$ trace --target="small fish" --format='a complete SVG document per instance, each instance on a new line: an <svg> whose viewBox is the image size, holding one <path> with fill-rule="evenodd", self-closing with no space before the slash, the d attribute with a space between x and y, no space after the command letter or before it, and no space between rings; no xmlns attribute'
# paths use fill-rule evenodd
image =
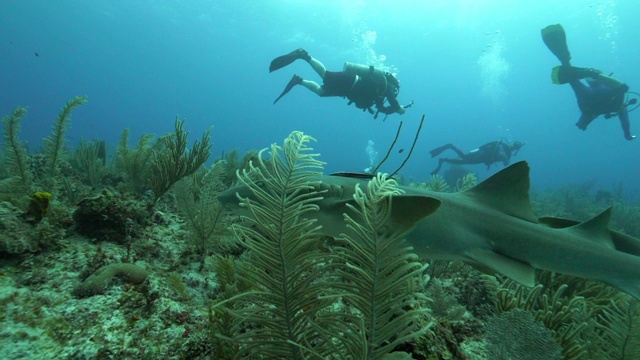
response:
<svg viewBox="0 0 640 360"><path fill-rule="evenodd" d="M36 57L39 57L39 53L37 52L34 53Z"/></svg>
<svg viewBox="0 0 640 360"><path fill-rule="evenodd" d="M401 149L397 152L400 154L404 152L404 149Z"/></svg>

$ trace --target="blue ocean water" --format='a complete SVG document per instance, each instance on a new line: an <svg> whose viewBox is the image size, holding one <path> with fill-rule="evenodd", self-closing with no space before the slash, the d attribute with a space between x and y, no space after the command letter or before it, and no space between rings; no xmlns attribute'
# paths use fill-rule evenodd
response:
<svg viewBox="0 0 640 360"><path fill-rule="evenodd" d="M1 0L0 7L0 114L8 115L15 106L29 106L20 137L36 152L61 107L74 96L87 95L90 101L75 111L68 140L73 147L80 139L105 138L113 150L123 129L130 128L132 141L144 133L164 134L173 130L176 115L186 118L192 141L212 125L213 158L234 149L242 151L262 148L284 139L292 130L301 130L319 140L314 146L326 164L326 171L361 171L382 158L393 140L401 119L404 125L395 151L382 170L391 173L406 157L423 114L426 120L414 152L403 170L404 176L425 180L438 161L429 157L429 149L451 142L467 151L500 137L527 143L514 160L529 160L534 188L592 181L605 190L622 180L628 193L640 192L640 140L625 141L617 119L596 119L584 133L574 126L580 114L571 87L551 84L550 69L559 63L541 41L540 28L560 22L566 30L574 66L595 67L626 82L633 92L640 83L637 16L640 12L639 1L520 1L516 0L344 1L279 0L261 1L167 0L57 0ZM405 114L375 119L339 98L320 98L299 86L276 104L272 104L293 74L320 81L307 63L300 61L271 74L267 65L275 57L301 47L323 62L329 70L341 70L345 61L377 65L396 73L402 84L400 103L416 102ZM498 169L480 165L471 167L482 179ZM632 132L640 136L639 111L630 113ZM374 152L366 151L372 141Z"/></svg>

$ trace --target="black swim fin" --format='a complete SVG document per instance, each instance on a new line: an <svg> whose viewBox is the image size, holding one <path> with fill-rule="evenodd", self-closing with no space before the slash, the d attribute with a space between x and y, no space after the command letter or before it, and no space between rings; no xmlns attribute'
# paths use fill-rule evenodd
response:
<svg viewBox="0 0 640 360"><path fill-rule="evenodd" d="M559 59L562 65L570 65L571 56L567 45L565 32L563 28L559 23L554 25L550 25L546 27L541 30L542 39L551 52Z"/></svg>
<svg viewBox="0 0 640 360"><path fill-rule="evenodd" d="M301 84L303 80L300 76L296 75L294 75L287 85L283 91L273 103L274 104L276 103L285 95L295 86Z"/></svg>
<svg viewBox="0 0 640 360"><path fill-rule="evenodd" d="M298 59L304 59L308 61L311 59L306 50L300 48L289 53L278 57L273 60L272 61L269 68L269 73L282 68L292 63Z"/></svg>
<svg viewBox="0 0 640 360"><path fill-rule="evenodd" d="M430 151L431 156L432 158L435 157L439 155L446 150L451 148L451 144L448 144L441 146Z"/></svg>

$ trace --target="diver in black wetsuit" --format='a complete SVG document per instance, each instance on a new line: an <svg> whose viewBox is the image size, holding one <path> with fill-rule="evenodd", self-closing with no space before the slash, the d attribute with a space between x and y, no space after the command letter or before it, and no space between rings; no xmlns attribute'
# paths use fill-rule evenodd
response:
<svg viewBox="0 0 640 360"><path fill-rule="evenodd" d="M636 98L625 103L625 95L629 89L627 85L613 78L601 74L601 71L594 69L573 67L570 63L571 56L566 43L566 36L564 30L560 24L548 26L541 30L543 41L552 52L560 61L562 65L552 68L552 81L556 84L570 84L576 96L581 115L576 125L580 130L586 130L587 126L599 116L603 115L607 118L618 116L626 140L632 140L636 138L631 133L627 106L636 103ZM583 83L580 79L586 79L587 84Z"/></svg>
<svg viewBox="0 0 640 360"><path fill-rule="evenodd" d="M322 85L310 80L305 80L298 75L294 75L281 94L274 102L274 104L290 91L295 85L301 85L322 97L340 96L349 99L349 104L353 103L360 109L366 110L373 114L379 112L386 114L404 114L406 108L412 105L401 106L397 99L400 87L400 83L394 75L371 66L349 63L345 63L344 70L340 72L327 71L324 65L318 60L312 57L303 49L297 49L285 55L280 56L272 61L269 68L270 72L280 69L299 59L307 61L323 81ZM389 106L385 106L385 101L389 101ZM376 112L371 108L375 106Z"/></svg>
<svg viewBox="0 0 640 360"><path fill-rule="evenodd" d="M455 151L459 158L458 159L440 158L437 168L431 172L431 176L437 174L444 163L448 163L462 165L466 164L470 165L484 163L488 170L491 165L498 162L502 162L504 166L509 165L511 157L516 155L517 153L525 144L521 142L517 141L512 144L506 140L502 139L500 140L487 143L467 153L465 153L450 143L431 150L430 153L432 158L449 149Z"/></svg>

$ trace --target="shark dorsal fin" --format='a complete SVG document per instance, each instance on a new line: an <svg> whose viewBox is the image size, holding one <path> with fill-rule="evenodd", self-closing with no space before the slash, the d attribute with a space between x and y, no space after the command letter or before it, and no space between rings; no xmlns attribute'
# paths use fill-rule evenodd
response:
<svg viewBox="0 0 640 360"><path fill-rule="evenodd" d="M529 197L529 165L524 161L520 161L498 172L474 187L462 193L472 197L476 200L484 203L508 215L532 222L537 223L537 219L531 208Z"/></svg>
<svg viewBox="0 0 640 360"><path fill-rule="evenodd" d="M611 215L611 206L597 215L588 220L568 228L566 230L579 233L581 237L600 244L612 249L615 249L612 237L608 226Z"/></svg>
<svg viewBox="0 0 640 360"><path fill-rule="evenodd" d="M539 218L539 222L544 225L557 229L565 229L572 232L578 232L581 238L598 243L607 247L628 253L636 256L640 255L640 243L635 239L618 232L611 231L608 227L611 214L611 208L608 208L590 219L584 222L561 218L549 217Z"/></svg>

